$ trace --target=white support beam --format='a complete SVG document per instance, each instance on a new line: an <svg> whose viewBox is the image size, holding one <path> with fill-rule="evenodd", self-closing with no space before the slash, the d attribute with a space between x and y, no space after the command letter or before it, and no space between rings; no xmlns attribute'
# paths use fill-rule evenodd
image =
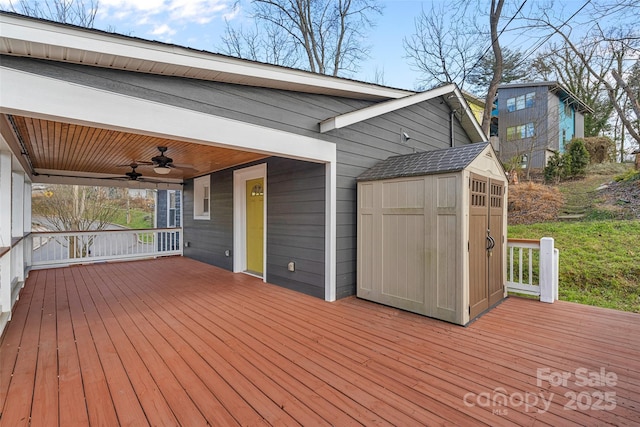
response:
<svg viewBox="0 0 640 427"><path fill-rule="evenodd" d="M24 205L25 193L24 188L25 178L23 173L19 172L12 172L12 233L12 238L21 238L24 234Z"/></svg>
<svg viewBox="0 0 640 427"><path fill-rule="evenodd" d="M336 158L333 162L326 163L325 170L326 207L325 208L326 213L325 222L325 300L331 302L336 300L337 272L337 261L336 257L337 249L337 197L336 193L337 183L337 153Z"/></svg>
<svg viewBox="0 0 640 427"><path fill-rule="evenodd" d="M0 247L10 247L12 235L11 229L12 225L12 154L8 151L0 151Z"/></svg>
<svg viewBox="0 0 640 427"><path fill-rule="evenodd" d="M12 159L12 154L7 151L0 151L0 247L11 247L12 239L11 240L12 212L12 173L11 169ZM11 254L10 251L0 258L0 319L4 323L8 316L2 316L1 312L7 312L11 310L11 280L12 276L11 271ZM0 323L0 331L2 330L1 325Z"/></svg>
<svg viewBox="0 0 640 427"><path fill-rule="evenodd" d="M114 130L216 146L323 163L331 161L333 143L305 136L164 104L32 74L0 66L0 79L3 83L0 87L0 112ZM86 108L84 103L78 101L90 99L94 108Z"/></svg>

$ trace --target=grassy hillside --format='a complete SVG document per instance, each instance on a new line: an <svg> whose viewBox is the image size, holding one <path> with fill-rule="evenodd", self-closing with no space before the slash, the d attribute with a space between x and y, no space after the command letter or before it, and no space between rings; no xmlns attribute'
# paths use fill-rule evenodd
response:
<svg viewBox="0 0 640 427"><path fill-rule="evenodd" d="M510 225L508 231L509 238L530 238L553 237L560 252L559 292L560 299L564 300L640 313L640 221L633 205L638 202L634 194L640 187L640 179L634 178L616 185L610 185L611 189L597 189L625 173L631 177L628 167L621 169L619 164L592 169L586 179L561 183L558 188L565 198L565 212L584 215L579 220L544 222L526 225Z"/></svg>

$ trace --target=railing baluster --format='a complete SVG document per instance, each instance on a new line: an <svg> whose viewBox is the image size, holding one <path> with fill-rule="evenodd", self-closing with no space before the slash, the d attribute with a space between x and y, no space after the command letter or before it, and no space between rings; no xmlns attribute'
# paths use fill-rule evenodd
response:
<svg viewBox="0 0 640 427"><path fill-rule="evenodd" d="M512 246L510 247L509 248L509 281L512 282L513 282L513 263L514 247Z"/></svg>
<svg viewBox="0 0 640 427"><path fill-rule="evenodd" d="M519 279L518 283L522 284L523 282L523 248L519 248L519 266L518 264L519 270Z"/></svg>
<svg viewBox="0 0 640 427"><path fill-rule="evenodd" d="M83 232L33 232L31 236L33 247L32 264L34 268L40 268L58 265L66 265L83 262L116 259L127 259L175 255L182 255L181 233L183 229L149 229L145 230L114 230Z"/></svg>
<svg viewBox="0 0 640 427"><path fill-rule="evenodd" d="M533 249L529 247L529 254L528 273L528 279L529 277L528 283L529 285L533 285Z"/></svg>

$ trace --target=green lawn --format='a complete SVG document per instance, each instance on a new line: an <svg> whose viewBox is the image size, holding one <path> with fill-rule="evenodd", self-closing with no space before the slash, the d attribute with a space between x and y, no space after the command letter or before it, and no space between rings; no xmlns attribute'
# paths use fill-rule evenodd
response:
<svg viewBox="0 0 640 427"><path fill-rule="evenodd" d="M556 222L509 226L507 235L511 238L529 238L554 237L555 245L560 251L559 299L586 304L640 313L640 221L636 220L623 221L615 220L603 221Z"/></svg>
<svg viewBox="0 0 640 427"><path fill-rule="evenodd" d="M153 214L136 208L130 209L131 219L129 223L127 223L127 213L126 209L120 209L116 217L113 222L118 225L121 225L133 229L138 229L153 228Z"/></svg>

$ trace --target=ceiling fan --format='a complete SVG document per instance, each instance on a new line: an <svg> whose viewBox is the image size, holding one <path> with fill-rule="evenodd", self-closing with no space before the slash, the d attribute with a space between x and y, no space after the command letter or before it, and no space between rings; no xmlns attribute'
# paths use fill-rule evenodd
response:
<svg viewBox="0 0 640 427"><path fill-rule="evenodd" d="M124 165L117 165L120 167L131 167L131 171L125 173L129 180L136 181L138 181L142 176L142 174L138 172L137 171L136 169L141 165L134 161L132 163Z"/></svg>
<svg viewBox="0 0 640 427"><path fill-rule="evenodd" d="M173 164L173 159L164 155L168 148L165 146L159 146L156 148L160 151L160 155L154 156L151 160L151 162L154 166L154 172L158 174L164 175L170 173L170 169L175 167Z"/></svg>

